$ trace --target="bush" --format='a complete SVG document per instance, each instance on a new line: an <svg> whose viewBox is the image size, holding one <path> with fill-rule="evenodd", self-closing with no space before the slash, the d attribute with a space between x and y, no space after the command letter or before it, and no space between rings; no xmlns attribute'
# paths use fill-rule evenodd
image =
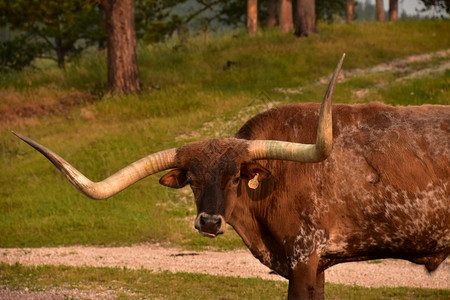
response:
<svg viewBox="0 0 450 300"><path fill-rule="evenodd" d="M26 35L16 36L13 40L0 41L0 72L6 72L10 70L20 70L27 66L29 66L35 58L41 56L47 46L43 43L39 42L30 42Z"/></svg>

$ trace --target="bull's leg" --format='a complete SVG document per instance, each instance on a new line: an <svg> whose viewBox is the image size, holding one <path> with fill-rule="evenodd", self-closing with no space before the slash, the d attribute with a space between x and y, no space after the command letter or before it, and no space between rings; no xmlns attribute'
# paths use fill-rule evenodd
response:
<svg viewBox="0 0 450 300"><path fill-rule="evenodd" d="M324 272L317 274L314 295L314 299L317 300L324 300L325 298L325 272Z"/></svg>
<svg viewBox="0 0 450 300"><path fill-rule="evenodd" d="M324 300L324 273L317 274L317 269L319 258L316 254L312 254L309 258L308 263L301 263L299 262L295 268L291 270L289 278L288 299L317 299Z"/></svg>

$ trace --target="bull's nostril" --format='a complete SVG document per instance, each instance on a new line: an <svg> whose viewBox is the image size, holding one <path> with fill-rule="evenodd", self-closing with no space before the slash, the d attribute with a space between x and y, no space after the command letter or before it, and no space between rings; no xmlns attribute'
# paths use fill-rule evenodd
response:
<svg viewBox="0 0 450 300"><path fill-rule="evenodd" d="M209 216L203 215L201 216L200 217L200 225L204 226L205 225L209 224L210 225L220 225L221 223L221 218L219 217L213 216Z"/></svg>

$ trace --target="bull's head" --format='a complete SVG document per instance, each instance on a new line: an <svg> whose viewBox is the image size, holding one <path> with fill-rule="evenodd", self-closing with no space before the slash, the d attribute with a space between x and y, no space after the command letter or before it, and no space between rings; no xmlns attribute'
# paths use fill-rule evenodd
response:
<svg viewBox="0 0 450 300"><path fill-rule="evenodd" d="M266 140L248 140L232 138L222 139L212 139L190 143L182 147L162 151L145 157L133 163L100 182L92 182L62 158L47 148L22 135L14 133L19 137L47 157L78 190L87 196L94 199L104 199L112 196L145 177L164 170L173 169L160 179L160 183L168 187L179 188L189 184L194 194L197 207L197 216L194 227L203 235L213 237L224 232L226 222L233 209L233 201L227 201L237 196L239 186L243 181L252 188L256 188L259 183L271 173L255 161L264 159L285 160L303 162L320 162L327 158L332 148L332 115L331 108L332 96L337 77L345 56L344 54L338 64L330 81L320 110L316 144L306 144Z"/></svg>

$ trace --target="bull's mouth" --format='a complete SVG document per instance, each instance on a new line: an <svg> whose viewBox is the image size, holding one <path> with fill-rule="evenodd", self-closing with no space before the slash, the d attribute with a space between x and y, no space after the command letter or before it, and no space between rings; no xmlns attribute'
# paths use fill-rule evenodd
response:
<svg viewBox="0 0 450 300"><path fill-rule="evenodd" d="M201 235L206 237L213 238L225 232L226 224L224 218L220 215L212 215L202 212L197 217L195 223L195 227Z"/></svg>
<svg viewBox="0 0 450 300"><path fill-rule="evenodd" d="M214 238L218 236L219 235L223 234L224 232L213 233L205 232L199 230L198 232L203 236L206 237L210 238Z"/></svg>

